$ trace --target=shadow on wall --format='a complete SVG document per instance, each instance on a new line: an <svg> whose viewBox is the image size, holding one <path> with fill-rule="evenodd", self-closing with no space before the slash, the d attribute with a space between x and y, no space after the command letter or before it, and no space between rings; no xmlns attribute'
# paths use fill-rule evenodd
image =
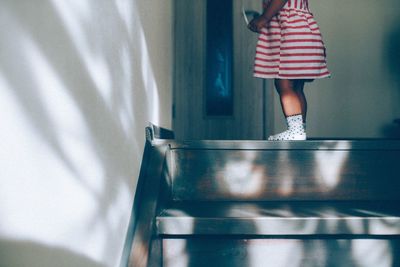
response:
<svg viewBox="0 0 400 267"><path fill-rule="evenodd" d="M69 267L73 266L88 267L104 267L106 266L91 260L86 257L61 248L43 246L43 245L27 241L22 241L0 240L0 267L18 266L41 267L46 266ZM14 254L16 250L21 256L10 259L7 255Z"/></svg>
<svg viewBox="0 0 400 267"><path fill-rule="evenodd" d="M58 218L64 223L59 231L81 237L82 233L90 240L84 244L73 244L69 235L50 241L68 244L73 249L102 260L111 266L115 266L121 253L136 181L144 142L144 128L149 120L158 123L159 112L157 87L148 54L142 26L134 1L102 1L93 5L88 1L58 1L45 0L41 1L3 1L0 13L0 25L7 25L0 30L0 79L1 91L13 99L15 108L22 114L17 119L28 124L29 132L18 133L36 140L47 149L40 151L23 151L20 158L21 165L30 158L33 164L38 160L47 161L54 158L63 165L63 173L67 173L71 179L69 188L79 188L65 194L54 196L54 191L61 190L55 181L60 177L51 177L46 173L33 173L29 179L37 179L41 188L49 178L48 193L53 202L48 204L62 214ZM67 262L76 258L75 254L60 250L54 251L36 244L24 243L1 243L2 251L12 251L14 256L31 253L31 246L36 253L54 257L59 256ZM77 195L82 197L82 205L91 207L91 213L74 213L76 217L62 213L62 205L68 205ZM17 212L23 213L25 209L33 210L47 209L28 202L21 208L21 199L14 198L10 203L15 202ZM39 199L47 199L31 188L28 193ZM21 235L34 236L34 225ZM69 263L64 266L87 266ZM13 176L5 183L13 183ZM58 232L47 235L57 236ZM15 139L16 144L23 143ZM12 230L15 225L8 225Z"/></svg>
<svg viewBox="0 0 400 267"><path fill-rule="evenodd" d="M400 24L397 23L387 37L385 41L386 41L385 47L386 47L384 56L387 69L394 81L400 96L400 53L399 49L400 45ZM383 132L386 137L393 138L400 138L400 114L397 114L399 118L394 118L393 122L388 124L383 127ZM400 102L400 98L396 101Z"/></svg>

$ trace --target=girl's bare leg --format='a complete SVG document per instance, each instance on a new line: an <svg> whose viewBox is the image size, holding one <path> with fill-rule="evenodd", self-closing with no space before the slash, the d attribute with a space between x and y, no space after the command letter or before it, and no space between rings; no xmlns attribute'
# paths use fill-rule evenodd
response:
<svg viewBox="0 0 400 267"><path fill-rule="evenodd" d="M300 102L303 119L303 122L306 123L307 109L307 102L306 97L304 93L304 89L305 81L303 80L296 80L294 86L294 88Z"/></svg>
<svg viewBox="0 0 400 267"><path fill-rule="evenodd" d="M286 118L287 122L288 129L282 133L274 135L269 137L268 140L306 140L306 134L304 129L303 118L304 105L305 101L305 97L302 93L303 86L297 80L275 79L275 85L279 95L282 108L284 114Z"/></svg>
<svg viewBox="0 0 400 267"><path fill-rule="evenodd" d="M302 114L302 103L296 86L297 80L275 79L275 86L278 93L280 97L280 100L283 112L286 117L295 115Z"/></svg>

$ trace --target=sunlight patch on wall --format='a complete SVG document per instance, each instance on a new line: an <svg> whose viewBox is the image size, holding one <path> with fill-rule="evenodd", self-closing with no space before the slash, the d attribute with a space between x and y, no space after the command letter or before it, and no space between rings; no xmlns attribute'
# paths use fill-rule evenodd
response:
<svg viewBox="0 0 400 267"><path fill-rule="evenodd" d="M58 247L100 261L108 266L116 266L123 243L134 192L135 176L139 171L141 154L144 141L144 128L149 120L159 125L160 101L157 83L150 60L150 54L135 1L125 0L96 2L85 0L60 1L56 0L39 1L34 9L31 2L5 1L6 15L0 19L6 26L0 46L2 60L0 64L0 120L5 131L0 131L1 148L0 153L0 238L22 243L26 241L46 247ZM41 14L49 14L46 18L37 19Z"/></svg>
<svg viewBox="0 0 400 267"><path fill-rule="evenodd" d="M84 31L85 15L87 18L90 14L90 8L84 12L79 8L85 7L90 4L85 1L76 0L74 1L62 1L52 0L53 4L57 11L59 16L63 21L66 28L70 36L70 40L74 43L76 49L84 63L89 74L104 99L110 99L112 87L110 69L101 52L96 50L96 41L100 41L93 38L95 35L91 37ZM84 14L84 16L80 16L80 14Z"/></svg>
<svg viewBox="0 0 400 267"><path fill-rule="evenodd" d="M91 137L87 130L87 126L82 118L82 115L68 93L68 89L64 86L57 74L36 46L29 39L24 42L25 49L24 50L32 71L36 79L38 92L41 93L37 97L43 101L43 106L50 121L48 123L52 126L59 143L60 147L65 153L72 165L72 175L80 177L84 177L87 189L98 195L103 190L102 185L105 183L98 177L103 177L102 168L97 161L91 160L97 156L90 145L91 141Z"/></svg>
<svg viewBox="0 0 400 267"><path fill-rule="evenodd" d="M87 21L89 19L93 8L92 1L88 0L68 0L70 1L65 1L63 2L67 2L71 8L72 9L73 9L76 15L83 20ZM59 2L61 1L57 1L55 2ZM64 3L59 3L62 4Z"/></svg>
<svg viewBox="0 0 400 267"><path fill-rule="evenodd" d="M157 85L155 81L153 72L150 66L150 60L146 48L146 43L144 37L144 33L140 39L140 46L142 53L141 63L142 67L142 77L145 84L145 89L149 97L152 101L151 105L148 106L148 111L150 115L152 123L158 125L160 124L158 115L160 111L159 110L160 104L158 92Z"/></svg>
<svg viewBox="0 0 400 267"><path fill-rule="evenodd" d="M132 79L133 67L131 61L129 49L128 45L123 45L125 46L121 47L120 60L122 67L122 78L121 80L122 88L129 88L122 91L122 99L123 103L122 107L117 110L117 113L121 123L122 127L126 133L130 133L134 130L133 128L135 124L135 114L132 101L133 95L133 91L131 88L133 88Z"/></svg>
<svg viewBox="0 0 400 267"><path fill-rule="evenodd" d="M159 120L160 116L160 102L159 98L158 87L155 79L153 70L151 65L149 53L143 29L140 21L137 21L139 27L138 38L139 50L141 53L141 60L140 60L142 71L142 79L144 82L144 88L148 97L147 99L151 100L151 102L148 106L148 113L150 116L152 124L161 125Z"/></svg>
<svg viewBox="0 0 400 267"><path fill-rule="evenodd" d="M126 28L129 33L133 31L133 28L135 24L133 22L133 15L132 11L134 10L133 4L134 5L133 1L121 0L117 0L115 1L120 18L122 19Z"/></svg>
<svg viewBox="0 0 400 267"><path fill-rule="evenodd" d="M123 67L119 70L124 74L128 74L127 78L133 76L128 72L132 69L126 65L125 59L139 61L141 73L140 81L143 81L143 89L146 94L146 98L148 102L146 111L153 123L159 125L160 109L159 111L160 104L158 88L151 63L148 48L143 29L138 12L135 5L132 1L122 0L118 0L115 5L126 30L122 31L127 35L121 37L109 36L109 38L116 38L109 41L116 46L121 46L122 49L125 44L135 44L139 58L133 58L130 50L119 49L121 58L119 64ZM73 3L77 1L68 2L53 0L53 4L58 12L59 16L62 18L66 28L92 79L105 101L111 98L115 86L112 79L113 71L109 67L108 61L113 60L118 60L118 58L112 58L106 59L95 44L96 42L96 32L90 39L87 32L85 33L82 26L84 18L80 18L76 10L80 6ZM122 84L122 88L127 91L131 90L129 86L131 82ZM126 118L121 119L126 121Z"/></svg>
<svg viewBox="0 0 400 267"><path fill-rule="evenodd" d="M54 155L54 151L38 137L27 133L32 133L31 125L25 118L14 98L3 91L0 98L0 114L7 114L8 119L2 119L3 127L7 127L8 131L2 131L0 135L3 144L0 153L0 157L2 164L0 179L0 211L1 221L0 236L12 239L29 239L38 241L43 244L59 244L60 238L64 239L66 247L72 246L76 236L72 235L73 228L83 223L97 208L96 201L93 195L88 193L87 188L82 187L79 181L71 182L71 173L65 166L64 162ZM71 235L65 235L69 228ZM9 180L11 176L13 180Z"/></svg>

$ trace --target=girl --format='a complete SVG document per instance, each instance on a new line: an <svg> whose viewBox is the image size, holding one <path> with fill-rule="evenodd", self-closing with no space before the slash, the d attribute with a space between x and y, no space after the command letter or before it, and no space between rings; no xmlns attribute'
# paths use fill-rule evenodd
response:
<svg viewBox="0 0 400 267"><path fill-rule="evenodd" d="M305 129L307 108L307 101L303 90L305 82L310 82L315 79L329 77L330 73L327 68L326 63L326 57L324 44L317 24L309 9L308 0L264 0L263 11L262 15L252 20L248 25L249 29L260 34L258 41L256 50L254 76L261 78L273 78L275 82L275 86L279 95L283 112L286 118L288 129L281 133L269 137L268 140L306 140L306 133Z"/></svg>

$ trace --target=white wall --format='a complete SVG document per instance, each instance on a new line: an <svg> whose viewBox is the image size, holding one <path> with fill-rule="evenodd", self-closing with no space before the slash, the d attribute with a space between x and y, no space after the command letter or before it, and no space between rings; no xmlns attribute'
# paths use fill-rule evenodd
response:
<svg viewBox="0 0 400 267"><path fill-rule="evenodd" d="M373 0L310 0L310 6L321 28L327 48L328 58L328 66L332 73L332 78L313 82L306 90L309 102L309 112L307 128L310 136L317 137L391 137L391 128L395 127L392 120L400 117L400 20L400 1L396 0L377 1ZM276 127L277 131L283 128L283 118L278 100L275 104Z"/></svg>
<svg viewBox="0 0 400 267"><path fill-rule="evenodd" d="M64 266L118 266L122 252L144 145L144 128L148 121L171 128L171 72L172 34L171 0L35 0L2 0L0 6L0 236L0 267L24 266L37 267Z"/></svg>

